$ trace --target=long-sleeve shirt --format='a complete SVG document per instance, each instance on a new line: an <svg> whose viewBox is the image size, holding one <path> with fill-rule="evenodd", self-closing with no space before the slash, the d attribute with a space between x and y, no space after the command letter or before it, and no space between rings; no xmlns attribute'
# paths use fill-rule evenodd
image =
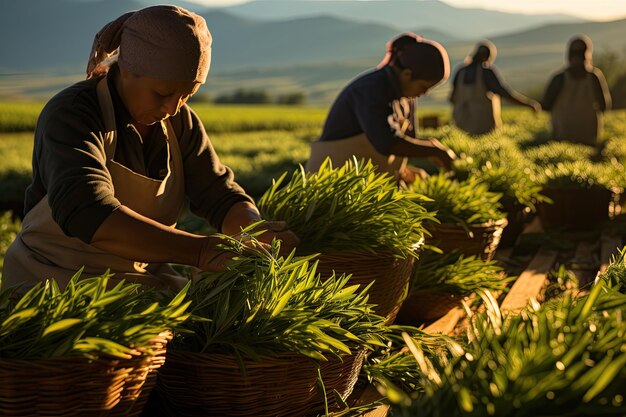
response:
<svg viewBox="0 0 626 417"><path fill-rule="evenodd" d="M332 105L324 125L320 141L331 141L345 139L363 133L378 152L385 155L389 155L393 146L403 140L398 134L398 129L390 123L390 118L397 120L399 116L393 112L403 111L402 119L406 120L408 124L402 134L412 137L416 136L414 122L415 102L402 97L401 89L396 75L392 67L386 66L367 73L355 79L342 90ZM395 106L394 103L404 103Z"/></svg>
<svg viewBox="0 0 626 417"><path fill-rule="evenodd" d="M33 156L33 181L26 191L25 200L25 213L29 212L43 197L47 196L53 218L67 235L89 243L101 223L122 204L115 196L110 174L106 166L107 161L103 140L105 129L96 92L97 78L77 83L62 91L50 100L40 114L36 129ZM185 104L178 114L170 119L178 139L183 161L185 189L192 212L210 221L211 225L219 229L226 214L232 205L240 201L253 201L234 180L233 172L221 163L198 116ZM117 142L114 160L135 172L156 179L162 179L167 172L167 149L165 132L159 128L153 129L153 134L144 141L132 125L130 116L117 93L113 81L113 77L109 75L108 80L116 114Z"/></svg>
<svg viewBox="0 0 626 417"><path fill-rule="evenodd" d="M600 70L595 68L590 72L585 72L591 74L593 83L593 92L598 104L598 110L605 111L611 108L611 97L604 76ZM548 111L552 109L563 87L565 79L565 74L569 69L564 70L559 72L553 76L547 88L541 103L544 110Z"/></svg>

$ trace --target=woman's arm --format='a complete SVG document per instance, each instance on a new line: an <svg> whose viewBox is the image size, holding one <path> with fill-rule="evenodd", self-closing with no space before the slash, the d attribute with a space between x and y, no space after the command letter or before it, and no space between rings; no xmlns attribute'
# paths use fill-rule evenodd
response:
<svg viewBox="0 0 626 417"><path fill-rule="evenodd" d="M162 224L140 214L127 207L122 205L110 214L96 231L90 244L99 249L124 258L148 263L157 262L168 262L198 266L202 249L209 237L191 234Z"/></svg>
<svg viewBox="0 0 626 417"><path fill-rule="evenodd" d="M498 75L494 69L487 68L483 69L485 77L485 84L488 90L516 104L529 107L535 111L541 111L541 106L539 102L520 93L508 86Z"/></svg>

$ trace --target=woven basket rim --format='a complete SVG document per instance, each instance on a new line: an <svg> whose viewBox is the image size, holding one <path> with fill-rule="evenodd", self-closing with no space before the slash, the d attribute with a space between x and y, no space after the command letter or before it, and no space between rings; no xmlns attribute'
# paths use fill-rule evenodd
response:
<svg viewBox="0 0 626 417"><path fill-rule="evenodd" d="M102 362L129 361L136 360L148 355L145 351L148 348L155 342L169 342L173 337L172 331L168 330L163 332L151 339L144 345L133 348L131 352L131 358L122 358L100 352L93 352L94 359L84 356L62 356L47 358L22 359L18 358L4 358L0 357L0 364L4 363L19 364L39 364L37 365L54 364L60 362L83 362L87 363Z"/></svg>
<svg viewBox="0 0 626 417"><path fill-rule="evenodd" d="M246 356L242 356L243 361L246 363L256 364L263 363L264 360L273 361L278 361L305 360L314 363L325 364L337 360L342 361L360 351L360 349L352 349L353 353L351 355L343 354L338 357L330 352L326 352L327 361L319 361L302 354L291 352L280 352L273 356L265 354L258 356L259 360L254 359ZM234 354L203 352L196 352L185 350L174 349L170 348L167 352L168 358L185 357L200 360L204 360L210 358L220 358L237 361L237 356Z"/></svg>

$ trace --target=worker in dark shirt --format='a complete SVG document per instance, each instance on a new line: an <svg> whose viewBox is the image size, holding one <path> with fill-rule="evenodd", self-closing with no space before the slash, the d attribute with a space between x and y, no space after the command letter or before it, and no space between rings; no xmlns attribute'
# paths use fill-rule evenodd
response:
<svg viewBox="0 0 626 417"><path fill-rule="evenodd" d="M387 54L377 68L357 78L341 91L332 106L326 119L320 139L311 144L311 155L307 165L309 171L316 172L325 158L330 157L334 165L339 165L355 156L359 159L369 159L382 171L409 182L414 181L414 172L407 168L406 157L432 158L442 165L449 167L455 154L435 139L421 139L415 137L414 100L446 80L449 75L449 61L446 51L439 43L424 39L412 33L405 33L388 44Z"/></svg>
<svg viewBox="0 0 626 417"><path fill-rule="evenodd" d="M232 171L221 163L198 117L185 103L206 79L211 57L211 37L203 18L175 6L155 6L126 14L105 26L96 36L87 70L88 78L62 91L50 100L42 111L36 127L33 160L33 181L25 195L25 215L21 231L5 255L2 286L22 285L25 289L44 279L55 278L61 287L83 266L83 276L98 276L110 270L115 277L162 288L180 288L187 280L176 273L168 263L192 265L204 270L221 270L230 254L217 247L222 239L183 232L173 228L187 198L194 213L206 218L220 232L232 235L261 218L252 200L234 180ZM281 224L271 223L260 239L266 243L275 237L282 239L288 249L297 243L297 238Z"/></svg>
<svg viewBox="0 0 626 417"><path fill-rule="evenodd" d="M611 108L611 97L603 73L592 65L592 41L586 36L577 36L569 40L568 51L568 64L566 68L560 71L553 76L546 90L542 103L544 109L551 111L552 136L555 141L567 141L595 146L602 127L602 118L603 112Z"/></svg>
<svg viewBox="0 0 626 417"><path fill-rule="evenodd" d="M453 105L453 118L457 127L473 135L486 134L502 125L500 96L514 103L528 107L538 112L542 109L537 101L529 98L512 89L503 82L498 75L493 65L497 52L495 45L487 40L478 44L474 52L467 60L466 65L459 69L454 78L450 101Z"/></svg>

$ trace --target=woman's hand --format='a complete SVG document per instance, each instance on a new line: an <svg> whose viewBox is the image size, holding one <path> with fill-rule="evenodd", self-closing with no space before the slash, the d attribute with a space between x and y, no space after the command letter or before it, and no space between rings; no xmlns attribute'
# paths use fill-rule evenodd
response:
<svg viewBox="0 0 626 417"><path fill-rule="evenodd" d="M531 99L526 105L536 113L538 113L542 111L542 107L540 103L538 101L534 100Z"/></svg>
<svg viewBox="0 0 626 417"><path fill-rule="evenodd" d="M201 271L221 272L225 270L228 262L230 260L235 256L235 252L229 251L217 246L224 243L222 239L216 236L205 236L200 252L198 256L197 266Z"/></svg>
<svg viewBox="0 0 626 417"><path fill-rule="evenodd" d="M241 202L235 204L228 212L224 220L222 227L222 233L233 236L240 234L241 229L262 220L257 208L251 202ZM290 253L300 242L299 238L292 231L288 230L286 222L282 221L266 221L255 228L255 231L266 231L257 237L258 241L268 244L275 238L282 241L280 255Z"/></svg>
<svg viewBox="0 0 626 417"><path fill-rule="evenodd" d="M296 234L288 229L286 221L265 221L254 229L259 231L264 230L262 234L256 237L258 240L269 245L273 239L277 239L281 241L280 252L281 255L289 254L292 250L296 248L300 241Z"/></svg>

